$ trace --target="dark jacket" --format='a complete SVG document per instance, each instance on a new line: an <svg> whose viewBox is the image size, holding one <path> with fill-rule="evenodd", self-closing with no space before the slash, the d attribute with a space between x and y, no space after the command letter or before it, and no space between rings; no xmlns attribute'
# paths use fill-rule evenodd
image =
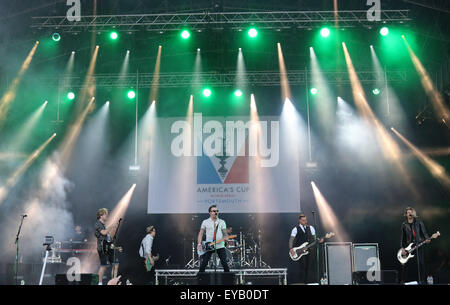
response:
<svg viewBox="0 0 450 305"><path fill-rule="evenodd" d="M400 247L402 248L406 248L409 244L414 242L413 239L413 234L410 227L409 223L406 221L402 223L401 230L401 236ZM419 220L414 220L413 225L414 230L416 235L417 242L419 243L425 240L430 238L426 231L425 227L423 222Z"/></svg>

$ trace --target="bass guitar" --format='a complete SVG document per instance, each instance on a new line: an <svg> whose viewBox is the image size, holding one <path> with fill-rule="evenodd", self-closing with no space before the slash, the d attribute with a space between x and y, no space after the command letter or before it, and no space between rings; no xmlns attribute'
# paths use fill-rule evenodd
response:
<svg viewBox="0 0 450 305"><path fill-rule="evenodd" d="M336 233L330 232L325 235L325 236L310 243L306 242L304 243L298 247L291 249L293 250L295 254L292 254L291 251L289 252L290 258L294 261L298 261L302 257L308 254L309 254L309 249L314 246L317 242L318 241L324 239L328 239L336 235L334 234Z"/></svg>
<svg viewBox="0 0 450 305"><path fill-rule="evenodd" d="M146 256L145 263L146 270L147 272L151 271L154 265L153 263L153 266L149 258L147 257ZM154 262L157 262L155 261L159 260L159 254L155 255L157 256L152 256Z"/></svg>
<svg viewBox="0 0 450 305"><path fill-rule="evenodd" d="M406 253L405 255L402 255L402 249L399 250L397 254L397 257L399 261L401 264L405 264L411 258L415 256L411 254L411 253L425 244L427 240L435 239L436 238L440 236L440 232L438 231L432 235L430 239L425 240L420 243L416 245L413 243L411 243L404 249Z"/></svg>
<svg viewBox="0 0 450 305"><path fill-rule="evenodd" d="M215 249L215 245L224 241L229 240L227 239L232 239L237 237L237 235L230 235L214 242L207 242L203 241L202 244L202 249L201 251L197 249L197 252L199 256L201 256L205 254L207 252L216 250Z"/></svg>

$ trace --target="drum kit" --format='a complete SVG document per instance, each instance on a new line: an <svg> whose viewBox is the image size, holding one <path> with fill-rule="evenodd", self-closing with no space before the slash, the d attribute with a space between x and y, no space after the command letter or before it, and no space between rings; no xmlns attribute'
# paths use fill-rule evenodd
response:
<svg viewBox="0 0 450 305"><path fill-rule="evenodd" d="M238 239L229 239L225 244L225 248L227 256L227 262L230 269L253 268L271 268L262 260L261 235L260 229L256 234L253 232L244 233L239 231ZM192 240L192 259L184 266L191 269L200 267L200 258L196 254L196 243ZM213 252L206 268L214 269L214 264L217 269L223 269L219 257Z"/></svg>

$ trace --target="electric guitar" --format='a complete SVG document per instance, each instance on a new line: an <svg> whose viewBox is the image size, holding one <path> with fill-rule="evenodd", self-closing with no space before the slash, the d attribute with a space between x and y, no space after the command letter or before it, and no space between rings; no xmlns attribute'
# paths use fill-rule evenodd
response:
<svg viewBox="0 0 450 305"><path fill-rule="evenodd" d="M417 245L413 244L415 243L411 243L405 248L406 254L404 255L402 255L402 249L399 250L397 254L397 257L399 261L401 264L405 264L410 258L414 257L414 255L410 254L417 249L425 244L427 240L425 240L423 241ZM440 236L440 232L438 230L437 232L433 234L429 240L434 239Z"/></svg>
<svg viewBox="0 0 450 305"><path fill-rule="evenodd" d="M145 261L144 265L145 263L146 271L150 272L153 267L153 264L152 266L150 259L147 257L146 257ZM154 262L157 262L155 261L159 260L159 254L155 255L157 256L152 256Z"/></svg>
<svg viewBox="0 0 450 305"><path fill-rule="evenodd" d="M199 256L201 256L205 254L207 252L216 250L214 246L219 243L225 241L229 239L232 239L237 237L237 235L230 235L214 242L207 242L203 241L202 244L202 249L201 251L197 249L197 252Z"/></svg>
<svg viewBox="0 0 450 305"><path fill-rule="evenodd" d="M308 250L316 244L318 240L327 239L331 238L332 237L336 235L334 234L336 233L330 232L325 235L325 236L310 243L306 242L301 245L298 247L291 249L296 253L293 255L290 250L289 252L290 258L294 261L298 261L302 257L310 253L309 252Z"/></svg>
<svg viewBox="0 0 450 305"><path fill-rule="evenodd" d="M105 238L102 243L102 253L107 254L107 255L112 253L115 250L122 252L123 250L123 248L119 246L115 246L112 242L108 242Z"/></svg>

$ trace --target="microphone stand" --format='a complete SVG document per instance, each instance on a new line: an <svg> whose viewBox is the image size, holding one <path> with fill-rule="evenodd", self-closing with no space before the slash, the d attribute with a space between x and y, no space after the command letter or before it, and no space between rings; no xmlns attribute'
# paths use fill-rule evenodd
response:
<svg viewBox="0 0 450 305"><path fill-rule="evenodd" d="M416 229L416 236L415 240L416 254L417 265L418 275L418 284L421 285L420 262L419 254L419 250L418 246L419 242L418 242L420 234L420 227L418 232ZM414 226L417 223L415 219L414 221Z"/></svg>
<svg viewBox="0 0 450 305"><path fill-rule="evenodd" d="M112 243L114 245L113 252L113 262L112 271L112 275L114 275L114 270L115 266L114 265L116 261L116 249L117 233L119 229L121 222L122 218L120 218L118 224L118 225L115 231Z"/></svg>
<svg viewBox="0 0 450 305"><path fill-rule="evenodd" d="M17 286L18 283L18 278L17 280L18 272L18 268L19 250L19 237L24 218L26 217L26 215L22 215L21 221L19 227L16 237L15 241L16 249L16 254L14 268L15 278L15 282Z"/></svg>
<svg viewBox="0 0 450 305"><path fill-rule="evenodd" d="M320 284L320 254L319 250L320 244L319 240L317 236L319 235L319 231L317 225L315 212L313 211L312 210L314 224L315 232L315 241L317 242L316 249L316 264L317 280Z"/></svg>

